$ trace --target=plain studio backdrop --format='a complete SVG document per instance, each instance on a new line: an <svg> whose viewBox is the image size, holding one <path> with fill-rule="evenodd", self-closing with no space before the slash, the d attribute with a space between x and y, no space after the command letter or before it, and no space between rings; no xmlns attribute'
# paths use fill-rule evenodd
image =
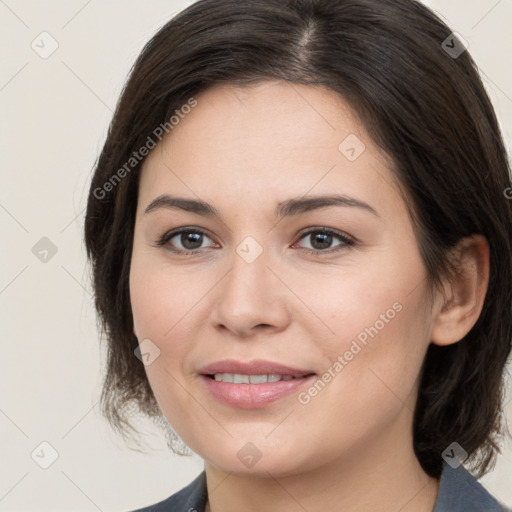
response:
<svg viewBox="0 0 512 512"><path fill-rule="evenodd" d="M74 0L70 1L0 0L0 36L2 63L0 70L1 165L0 214L3 250L0 271L0 308L2 332L0 383L0 511L32 512L85 511L122 511L158 501L188 484L203 468L199 456L180 457L169 451L158 431L147 424L149 446L147 454L129 449L100 416L98 407L103 356L100 348L82 237L82 226L91 170L106 135L113 110L130 67L144 45L163 24L192 1L173 0L125 1ZM508 148L512 141L512 71L510 66L512 2L508 0L436 0L428 2L468 43L497 112ZM508 440L493 472L481 481L500 500L512 507L512 440ZM507 414L512 426L512 394L509 382Z"/></svg>

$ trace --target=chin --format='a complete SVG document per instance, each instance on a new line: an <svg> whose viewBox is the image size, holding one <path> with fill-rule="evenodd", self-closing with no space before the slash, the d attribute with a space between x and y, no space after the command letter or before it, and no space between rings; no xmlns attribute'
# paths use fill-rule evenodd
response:
<svg viewBox="0 0 512 512"><path fill-rule="evenodd" d="M263 436L259 438L247 436L237 440L229 438L224 444L218 443L213 450L211 445L197 453L209 464L224 472L239 476L247 476L267 478L271 476L280 478L297 474L304 471L308 458L300 442L293 446L289 443L281 442L271 442Z"/></svg>

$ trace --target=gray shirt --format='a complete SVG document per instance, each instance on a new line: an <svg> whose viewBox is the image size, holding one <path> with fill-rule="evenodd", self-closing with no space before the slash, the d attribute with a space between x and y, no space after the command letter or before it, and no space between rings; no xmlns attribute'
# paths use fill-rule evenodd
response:
<svg viewBox="0 0 512 512"><path fill-rule="evenodd" d="M501 504L492 496L461 466L455 469L445 463L441 477L439 492L433 512L512 512ZM186 487L165 500L148 507L132 512L204 512L207 496L206 475L204 471Z"/></svg>

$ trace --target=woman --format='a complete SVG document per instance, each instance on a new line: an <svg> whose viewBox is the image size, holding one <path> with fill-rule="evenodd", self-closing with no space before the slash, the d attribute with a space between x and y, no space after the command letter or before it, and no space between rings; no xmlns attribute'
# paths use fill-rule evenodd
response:
<svg viewBox="0 0 512 512"><path fill-rule="evenodd" d="M130 427L126 406L134 403L145 415L170 423L169 432L205 459L205 471L184 490L143 511L318 510L423 512L505 510L475 479L491 469L503 428L501 423L503 375L512 340L512 213L510 169L496 117L465 44L423 4L410 0L250 0L234 4L225 0L202 0L190 6L159 30L140 55L125 86L92 179L85 225L85 240L92 265L97 308L109 342L108 366L103 393L103 410L114 426L125 433Z"/></svg>

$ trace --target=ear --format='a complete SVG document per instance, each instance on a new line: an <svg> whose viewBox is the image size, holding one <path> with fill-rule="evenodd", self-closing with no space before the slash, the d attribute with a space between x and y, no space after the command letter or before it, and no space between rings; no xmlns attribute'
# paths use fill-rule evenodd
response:
<svg viewBox="0 0 512 512"><path fill-rule="evenodd" d="M459 269L451 279L445 283L444 292L444 297L437 301L433 310L434 316L432 320L431 337L431 342L437 345L444 346L458 342L470 331L477 321L481 313L489 282L489 247L486 238L481 235L473 235L460 241L454 249L455 260L458 265Z"/></svg>

